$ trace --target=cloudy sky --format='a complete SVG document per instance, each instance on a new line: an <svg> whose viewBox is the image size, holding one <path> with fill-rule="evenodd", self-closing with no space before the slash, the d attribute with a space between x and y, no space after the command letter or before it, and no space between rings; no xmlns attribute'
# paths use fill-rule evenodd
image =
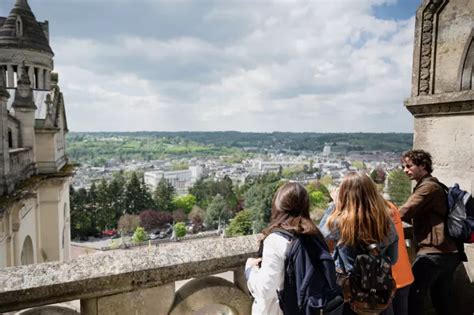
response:
<svg viewBox="0 0 474 315"><path fill-rule="evenodd" d="M129 131L148 130L171 131L205 131L228 130L267 132L273 131L354 132L412 132L413 118L403 106L403 99L409 96L410 88L415 9L422 0L107 0L28 0L38 20L50 20L51 47L55 53L55 69L60 75L60 84L65 96L69 128L73 131ZM7 16L15 0L0 0L0 16Z"/></svg>

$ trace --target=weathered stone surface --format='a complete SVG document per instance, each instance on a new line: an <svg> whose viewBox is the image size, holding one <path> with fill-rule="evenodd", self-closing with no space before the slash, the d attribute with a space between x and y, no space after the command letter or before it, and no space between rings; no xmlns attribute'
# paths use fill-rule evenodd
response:
<svg viewBox="0 0 474 315"><path fill-rule="evenodd" d="M246 315L251 313L251 301L249 296L239 289L232 283L221 278L213 277L205 277L207 278L195 279L189 282L176 292L175 300L170 315L191 315L207 306L215 304L226 306L236 315Z"/></svg>
<svg viewBox="0 0 474 315"><path fill-rule="evenodd" d="M122 251L114 251L81 257L72 261L64 263L49 263L0 269L0 312L8 311L78 299L86 299L122 293L140 289L163 285L179 280L219 273L225 271L243 267L246 258L255 255L257 248L257 236L248 236L233 238L208 240L204 239L172 244L165 244L158 247L145 247Z"/></svg>
<svg viewBox="0 0 474 315"><path fill-rule="evenodd" d="M109 314L120 315L136 314L145 315L168 314L174 299L175 291L174 283L173 283L162 286L138 290L126 293L124 293L81 301L81 314L84 315L111 315Z"/></svg>

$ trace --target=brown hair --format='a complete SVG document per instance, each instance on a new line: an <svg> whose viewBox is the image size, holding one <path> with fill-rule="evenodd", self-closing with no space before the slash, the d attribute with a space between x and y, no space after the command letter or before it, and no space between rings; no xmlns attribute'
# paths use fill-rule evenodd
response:
<svg viewBox="0 0 474 315"><path fill-rule="evenodd" d="M274 229L281 228L293 233L309 235L319 234L319 232L315 225L312 221L309 214L309 207L310 203L308 193L302 185L294 182L288 182L279 188L275 194L272 202L271 221L267 229L262 232L266 237Z"/></svg>
<svg viewBox="0 0 474 315"><path fill-rule="evenodd" d="M349 172L345 177L339 189L334 212L329 217L327 223L328 228L332 231L339 230L340 235L339 244L348 246L365 245L382 242L387 237L390 227L390 213L384 199L378 191L376 185L367 174L355 172Z"/></svg>
<svg viewBox="0 0 474 315"><path fill-rule="evenodd" d="M430 174L433 172L432 163L432 159L431 154L423 150L411 150L406 152L405 152L402 157L402 161L401 161L404 166L405 162L405 158L408 158L414 165L419 166L423 166L426 171Z"/></svg>

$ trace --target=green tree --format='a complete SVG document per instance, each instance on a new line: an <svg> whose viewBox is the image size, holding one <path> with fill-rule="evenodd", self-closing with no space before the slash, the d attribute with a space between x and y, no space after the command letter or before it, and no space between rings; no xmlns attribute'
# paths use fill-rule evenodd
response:
<svg viewBox="0 0 474 315"><path fill-rule="evenodd" d="M273 196L276 190L281 184L278 180L274 182L258 182L250 187L244 194L244 198L245 208L249 210L252 214L253 226L253 232L258 233L262 231L269 222L270 220L271 209Z"/></svg>
<svg viewBox="0 0 474 315"><path fill-rule="evenodd" d="M235 217L231 220L229 225L226 231L226 235L231 236L237 236L248 235L252 233L252 215L251 211L247 210L243 210L239 212L238 212Z"/></svg>
<svg viewBox="0 0 474 315"><path fill-rule="evenodd" d="M220 228L222 223L229 219L229 214L226 208L226 203L223 197L218 193L213 199L209 205L206 211L205 215L204 222L207 227Z"/></svg>
<svg viewBox="0 0 474 315"><path fill-rule="evenodd" d="M115 211L112 206L112 202L109 190L109 187L105 179L102 179L99 184L97 188L97 214L96 212L97 220L97 224L100 231L103 231L107 229L115 227L117 223L115 220Z"/></svg>
<svg viewBox="0 0 474 315"><path fill-rule="evenodd" d="M150 194L143 181L139 179L137 173L133 172L126 186L124 194L124 208L126 213L133 214L137 214L144 210L154 207L153 201Z"/></svg>
<svg viewBox="0 0 474 315"><path fill-rule="evenodd" d="M403 205L411 194L411 182L407 175L401 169L397 169L390 172L388 176L388 187L387 191L390 196L391 200L398 206Z"/></svg>
<svg viewBox="0 0 474 315"><path fill-rule="evenodd" d="M175 190L171 183L166 179L162 178L158 184L154 192L153 196L157 210L163 211L167 211L172 212L175 208L175 204L174 206L173 199L175 194Z"/></svg>
<svg viewBox="0 0 474 315"><path fill-rule="evenodd" d="M181 222L179 222L175 224L174 227L176 237L180 238L185 236L186 234L186 228L185 223Z"/></svg>
<svg viewBox="0 0 474 315"><path fill-rule="evenodd" d="M126 181L124 177L123 171L121 171L113 174L111 182L109 184L108 190L110 201L110 208L114 209L115 217L115 225L117 225L120 218L125 212L125 207L124 200Z"/></svg>
<svg viewBox="0 0 474 315"><path fill-rule="evenodd" d="M326 174L328 175L324 175L320 180L320 183L326 186L326 187L332 184L333 180L331 175L330 174Z"/></svg>
<svg viewBox="0 0 474 315"><path fill-rule="evenodd" d="M147 233L143 227L137 227L132 237L132 239L134 243L138 243L143 242L149 239L148 233Z"/></svg>
<svg viewBox="0 0 474 315"><path fill-rule="evenodd" d="M71 204L70 208L71 224L71 231L72 237L79 237L83 238L93 234L94 233L92 225L92 213L87 210L89 210L87 206L88 200L88 193L86 189L82 188L76 191L70 186L70 200Z"/></svg>
<svg viewBox="0 0 474 315"><path fill-rule="evenodd" d="M188 214L189 214L193 207L196 203L197 201L195 196L190 194L186 194L186 195L177 196L173 198L174 207L177 209L183 209L187 215Z"/></svg>

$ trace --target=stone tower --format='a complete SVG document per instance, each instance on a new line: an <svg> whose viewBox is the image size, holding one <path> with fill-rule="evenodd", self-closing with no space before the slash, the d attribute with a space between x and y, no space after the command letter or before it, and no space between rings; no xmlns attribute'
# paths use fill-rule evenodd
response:
<svg viewBox="0 0 474 315"><path fill-rule="evenodd" d="M411 96L404 104L414 117L414 148L426 150L432 154L434 166L433 174L448 186L459 183L462 188L474 194L474 92L473 88L474 62L474 0L423 0L416 14L415 36ZM457 296L453 303L453 314L473 314L474 308L474 247L466 244L465 249L470 261L458 269L455 279Z"/></svg>
<svg viewBox="0 0 474 315"><path fill-rule="evenodd" d="M72 175L72 169L67 163L67 157L65 153L65 136L67 128L64 99L58 83L58 75L53 72L53 52L49 44L49 33L48 22L38 22L26 0L9 0L15 3L8 17L0 17L0 217L0 267L69 259L70 245L69 206L69 186Z"/></svg>
<svg viewBox="0 0 474 315"><path fill-rule="evenodd" d="M42 22L37 21L26 0L16 0L13 8L7 18L0 18L0 65L6 66L7 74L7 87L10 88L16 87L16 82L21 76L23 61L25 64L27 73L29 78L32 89L49 90L51 83L51 72L53 69L53 58L54 54L49 44L49 26L48 21Z"/></svg>
<svg viewBox="0 0 474 315"><path fill-rule="evenodd" d="M474 45L473 39L474 33L474 0L424 0L417 11L416 22L411 97L405 101L405 105L414 117L414 147L429 151L433 155L435 175L448 185L458 182L465 189L474 192L474 95L473 85Z"/></svg>

